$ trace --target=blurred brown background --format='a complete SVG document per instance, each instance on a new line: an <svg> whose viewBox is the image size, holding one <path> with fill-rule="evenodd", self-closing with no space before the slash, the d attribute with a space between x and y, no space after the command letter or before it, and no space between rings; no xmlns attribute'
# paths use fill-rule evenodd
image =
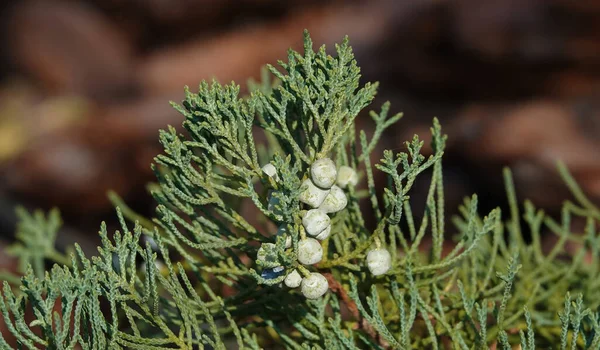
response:
<svg viewBox="0 0 600 350"><path fill-rule="evenodd" d="M316 45L338 42L348 34L366 81L381 81L380 92L373 108L390 99L393 112L404 111L405 117L384 141L382 147L403 150L403 142L416 133L426 138L432 118L438 115L449 138L445 169L448 207L455 208L466 194L479 193L484 210L505 202L501 172L502 165L512 166L520 199L529 198L553 214L568 195L555 170L556 159L564 160L586 192L597 202L600 195L600 2L583 0L376 0L372 1L260 0L48 0L6 2L1 6L0 99L0 240L12 241L15 204L45 208L59 206L67 224L59 244L67 244L76 239L93 245L100 220L115 217L105 192L113 188L136 210L150 215L154 206L144 186L153 179L149 165L159 150L157 130L169 124L180 125L182 118L168 105L169 100L180 101L186 84L194 89L201 80L214 78L245 84L247 77L258 78L263 64L285 58L287 47L301 48L302 30L308 27Z"/></svg>

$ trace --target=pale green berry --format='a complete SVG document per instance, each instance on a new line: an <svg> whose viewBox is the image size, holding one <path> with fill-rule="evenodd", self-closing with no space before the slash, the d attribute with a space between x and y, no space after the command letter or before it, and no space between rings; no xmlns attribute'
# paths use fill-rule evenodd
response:
<svg viewBox="0 0 600 350"><path fill-rule="evenodd" d="M318 209L312 209L307 212L302 219L302 223L307 233L312 236L316 236L326 229L330 224L330 219L328 215L324 212Z"/></svg>
<svg viewBox="0 0 600 350"><path fill-rule="evenodd" d="M371 273L376 276L384 274L390 270L392 264L390 253L385 249L377 249L369 251L366 259L368 268Z"/></svg>
<svg viewBox="0 0 600 350"><path fill-rule="evenodd" d="M341 166L338 170L336 182L338 186L345 189L348 185L352 186L356 186L358 182L358 176L356 172L353 168L346 166Z"/></svg>
<svg viewBox="0 0 600 350"><path fill-rule="evenodd" d="M311 299L316 299L324 295L327 291L329 287L327 279L319 273L312 273L307 277L302 280L301 286L302 285L301 289L302 293L306 298Z"/></svg>
<svg viewBox="0 0 600 350"><path fill-rule="evenodd" d="M327 189L331 187L335 182L337 177L337 172L336 167L334 163L331 159L327 158L323 158L314 162L311 166L310 173L311 171L311 178L316 186Z"/></svg>
<svg viewBox="0 0 600 350"><path fill-rule="evenodd" d="M328 226L328 227L316 236L315 237L316 239L321 241L325 239L330 236L331 230L331 225Z"/></svg>
<svg viewBox="0 0 600 350"><path fill-rule="evenodd" d="M287 275L284 281L285 285L291 288L295 288L299 287L302 281L302 276L297 272L299 271L295 270L293 271Z"/></svg>
<svg viewBox="0 0 600 350"><path fill-rule="evenodd" d="M268 176L272 178L273 180L278 181L279 181L279 177L276 168L270 163L269 163L262 167L262 171Z"/></svg>
<svg viewBox="0 0 600 350"><path fill-rule="evenodd" d="M342 189L335 185L331 187L330 192L322 203L318 209L326 213L334 213L339 211L345 208L347 204L347 199L346 195Z"/></svg>
<svg viewBox="0 0 600 350"><path fill-rule="evenodd" d="M309 205L314 208L318 207L325 199L329 193L329 189L325 190L317 187L309 178L302 183L301 188L301 192L299 196L299 200L304 203Z"/></svg>
<svg viewBox="0 0 600 350"><path fill-rule="evenodd" d="M320 243L316 239L312 238L307 238L302 240L298 243L298 247L297 258L300 263L304 265L312 265L317 263L321 261L323 254L323 250Z"/></svg>

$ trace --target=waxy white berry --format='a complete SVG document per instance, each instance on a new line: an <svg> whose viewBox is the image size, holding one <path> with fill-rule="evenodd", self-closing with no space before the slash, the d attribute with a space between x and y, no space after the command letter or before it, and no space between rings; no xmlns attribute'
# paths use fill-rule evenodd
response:
<svg viewBox="0 0 600 350"><path fill-rule="evenodd" d="M297 257L299 262L304 265L312 265L317 263L321 261L323 254L323 250L321 246L320 242L313 238L308 238L301 240L298 244L298 248Z"/></svg>
<svg viewBox="0 0 600 350"><path fill-rule="evenodd" d="M297 272L299 271L295 270L293 271L287 275L284 281L285 285L291 288L294 288L299 287L302 281L302 276Z"/></svg>
<svg viewBox="0 0 600 350"><path fill-rule="evenodd" d="M318 209L326 213L334 213L339 211L345 208L347 204L347 199L346 195L342 189L335 185L331 187L330 192L325 199Z"/></svg>
<svg viewBox="0 0 600 350"><path fill-rule="evenodd" d="M321 241L325 239L330 236L331 230L331 226L330 224L327 228L317 235L315 237L316 239Z"/></svg>
<svg viewBox="0 0 600 350"><path fill-rule="evenodd" d="M276 168L270 163L269 163L262 167L262 171L268 176L272 178L276 181L279 181L279 177Z"/></svg>
<svg viewBox="0 0 600 350"><path fill-rule="evenodd" d="M368 268L371 273L376 276L384 274L390 270L392 264L390 253L385 249L380 248L373 250L369 251L366 259Z"/></svg>
<svg viewBox="0 0 600 350"><path fill-rule="evenodd" d="M334 163L331 159L327 158L323 158L314 162L311 166L310 172L311 174L311 178L316 186L327 189L331 187L335 183L337 176L337 172L336 167Z"/></svg>
<svg viewBox="0 0 600 350"><path fill-rule="evenodd" d="M299 200L304 203L309 205L314 208L318 207L324 201L326 197L329 193L329 189L322 189L317 187L309 178L302 183L301 188L301 192L299 196Z"/></svg>
<svg viewBox="0 0 600 350"><path fill-rule="evenodd" d="M309 299L316 299L320 297L326 293L329 287L327 279L319 273L311 273L310 275L302 280L302 285L301 289L304 296Z"/></svg>
<svg viewBox="0 0 600 350"><path fill-rule="evenodd" d="M324 212L320 210L316 209L308 210L302 219L302 223L307 233L312 236L316 236L325 230L330 224L330 219L328 215Z"/></svg>
<svg viewBox="0 0 600 350"><path fill-rule="evenodd" d="M353 168L346 166L341 166L338 170L336 182L338 186L345 189L348 185L352 186L356 186L358 182L358 176L356 172Z"/></svg>

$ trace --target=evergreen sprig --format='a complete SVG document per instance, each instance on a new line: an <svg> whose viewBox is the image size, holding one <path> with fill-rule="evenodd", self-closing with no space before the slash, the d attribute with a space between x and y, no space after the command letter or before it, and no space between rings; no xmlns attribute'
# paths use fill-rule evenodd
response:
<svg viewBox="0 0 600 350"><path fill-rule="evenodd" d="M355 120L375 96L377 84L360 84L360 72L346 38L330 56L324 46L315 52L307 32L303 54L290 50L287 61L265 69L262 83L250 83L251 95L242 97L238 84L201 83L197 93L186 88L184 102L172 105L184 116L183 131L171 127L159 133L164 152L155 158L154 170L159 180L152 193L158 205L154 219L143 219L112 194L121 228L110 236L104 223L100 230L101 243L96 257L87 257L79 246L63 255L54 246L60 222L58 212L29 214L21 210L17 239L10 252L21 260L21 282L7 279L1 292L0 309L8 332L14 336L20 349L193 349L200 348L381 349L512 348L600 349L600 279L598 266L600 210L585 196L562 163L558 168L575 198L565 203L560 220L550 217L528 200L521 208L509 169L504 171L509 213L497 208L481 217L476 194L464 200L450 230L446 224L442 160L446 138L437 119L433 121L431 156L422 154L424 144L418 136L406 144L406 152L385 151L376 165L371 160L382 134L401 118L401 114L391 115L389 102L371 114L376 129L372 135L356 128ZM347 207L331 216L332 234L321 242L324 257L317 265L305 266L298 263L299 242L307 236L301 220L307 208L299 199L303 181L309 177L310 164L324 156L361 174L359 188L346 188ZM318 299L309 299L280 283L296 269L305 277L317 271L328 281L328 293ZM382 275L371 274L364 257L374 248L390 252L392 269ZM410 190L424 171L431 175L423 212L414 210ZM557 236L555 245L546 252L541 243L545 232ZM581 248L572 256L564 253L566 245L573 242ZM584 233L574 232L574 220L586 222ZM374 170L385 173L387 182L375 183ZM262 169L268 162L276 169L277 178ZM1 348L10 348L7 334L0 335ZM372 211L376 225L368 225L366 211ZM47 263L56 263L49 271L44 271ZM248 205L255 209L249 218Z"/></svg>

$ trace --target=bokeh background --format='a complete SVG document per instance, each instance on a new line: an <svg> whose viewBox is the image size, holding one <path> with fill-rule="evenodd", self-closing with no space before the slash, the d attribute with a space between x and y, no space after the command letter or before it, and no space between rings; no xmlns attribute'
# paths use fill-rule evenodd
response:
<svg viewBox="0 0 600 350"><path fill-rule="evenodd" d="M183 121L167 102L182 100L184 84L194 89L202 79L234 80L243 85L249 77L259 78L261 65L285 58L287 47L301 48L303 28L309 29L316 45L332 45L348 34L366 81L381 81L380 92L373 108L390 99L393 111L406 114L381 145L399 151L415 132L427 140L432 118L438 116L449 138L445 164L447 206L455 208L466 194L479 193L483 210L506 203L501 172L503 165L513 168L519 199L529 198L550 213L556 213L569 194L555 171L558 158L566 163L587 194L596 202L600 199L600 1L590 0L400 0L340 1L292 0L48 0L3 2L0 9L0 241L0 247L12 242L15 222L14 207L19 204L32 208L60 207L66 225L59 238L59 247L79 240L86 250L94 251L100 221L114 219L113 208L106 194L109 189L118 192L135 210L151 216L154 206L145 185L153 179L149 164L160 149L157 129ZM360 126L371 128L366 113Z"/></svg>

